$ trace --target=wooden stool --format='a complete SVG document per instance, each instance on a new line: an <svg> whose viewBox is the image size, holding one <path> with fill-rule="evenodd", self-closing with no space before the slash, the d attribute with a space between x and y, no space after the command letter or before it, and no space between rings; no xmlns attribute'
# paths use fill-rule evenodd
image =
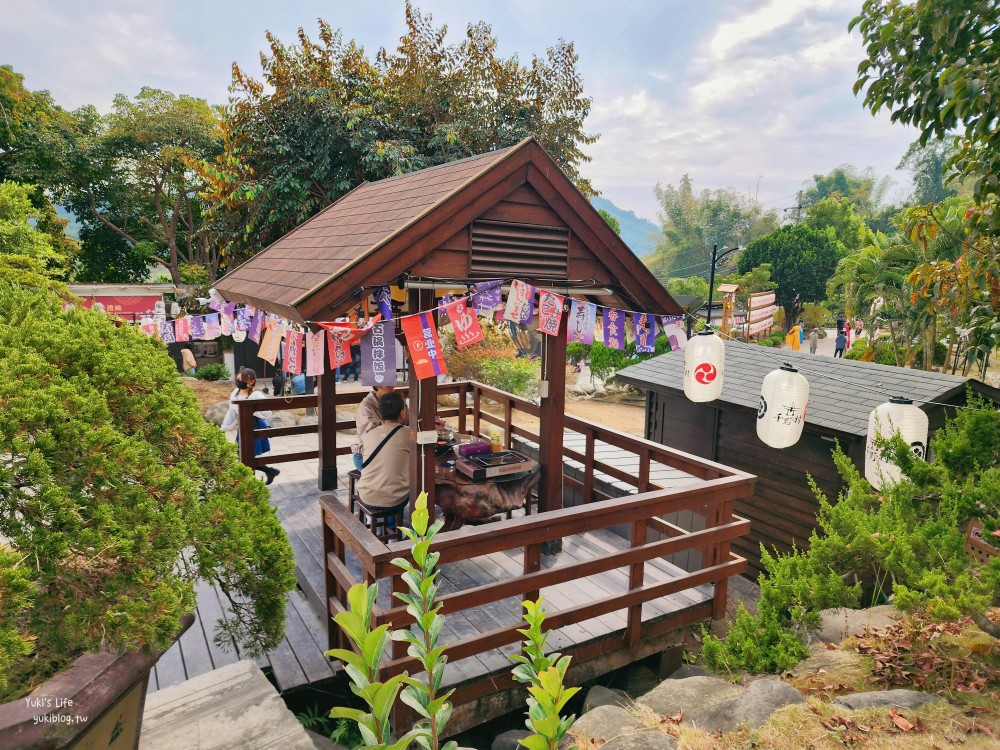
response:
<svg viewBox="0 0 1000 750"><path fill-rule="evenodd" d="M356 503L359 502L359 496L356 489L357 481L360 479L361 473L358 469L353 469L348 472L348 487L349 511L353 514L355 513Z"/></svg>
<svg viewBox="0 0 1000 750"><path fill-rule="evenodd" d="M402 540L403 536L400 528L403 522L403 510L406 504L395 507L381 508L366 506L358 499L357 504L357 511L358 519L383 543ZM389 519L394 519L394 528L389 527Z"/></svg>

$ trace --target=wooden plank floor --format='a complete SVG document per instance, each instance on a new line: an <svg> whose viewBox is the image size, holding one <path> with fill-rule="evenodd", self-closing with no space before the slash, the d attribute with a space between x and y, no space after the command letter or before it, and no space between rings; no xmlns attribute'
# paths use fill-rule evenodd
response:
<svg viewBox="0 0 1000 750"><path fill-rule="evenodd" d="M271 501L294 549L299 590L290 592L286 606L286 636L278 648L257 660L261 667L270 673L282 692L330 679L340 666L325 657L327 633L324 604L321 519L318 501L317 460L280 464L281 474L271 486ZM157 663L150 678L149 691L170 686L244 657L233 643L217 646L213 638L214 623L223 615L222 597L213 587L202 582L197 588L196 622ZM450 593L522 574L522 550L516 549L446 565L440 575L441 593ZM552 609L563 609L626 591L629 570L622 568L544 589L541 593ZM473 610L447 614L442 641L456 640L520 622L522 607L517 597ZM627 547L627 541L608 529L564 539L560 554L542 557L545 569L599 556ZM550 636L549 646L555 650L606 636L625 627L625 612L613 612L555 631ZM511 667L510 657L517 649L517 643L448 664L444 683L451 685ZM645 622L711 599L711 586L704 586L647 603L641 608ZM624 470L638 471L637 458L631 466L631 455L600 442L595 451L601 459ZM699 480L670 467L656 465L651 468L651 480L665 487ZM316 449L316 436L271 438L275 453ZM645 584L656 583L684 572L663 559L645 565ZM352 467L349 455L339 461L341 481L338 495L346 501L346 472ZM583 452L583 436L567 430L566 443ZM390 606L389 581L381 582L379 597L381 606ZM348 554L348 564L356 575L361 571L357 562ZM609 476L607 484L620 484ZM622 495L628 487L622 483Z"/></svg>

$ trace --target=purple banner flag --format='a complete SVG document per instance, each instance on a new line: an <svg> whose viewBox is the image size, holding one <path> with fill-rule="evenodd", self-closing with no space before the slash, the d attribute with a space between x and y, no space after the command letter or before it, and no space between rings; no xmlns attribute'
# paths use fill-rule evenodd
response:
<svg viewBox="0 0 1000 750"><path fill-rule="evenodd" d="M611 308L603 308L603 323L604 345L610 348L615 348L623 351L625 347L625 314L623 311Z"/></svg>
<svg viewBox="0 0 1000 750"><path fill-rule="evenodd" d="M159 332L160 338L165 344L176 343L174 324L172 320L168 321L164 321L159 324Z"/></svg>
<svg viewBox="0 0 1000 750"><path fill-rule="evenodd" d="M201 340L205 338L204 321L204 316L192 316L190 323L190 334L192 340Z"/></svg>
<svg viewBox="0 0 1000 750"><path fill-rule="evenodd" d="M205 339L210 340L218 338L221 334L221 328L220 315L217 313L213 313L205 316L205 330L204 335Z"/></svg>
<svg viewBox="0 0 1000 750"><path fill-rule="evenodd" d="M247 331L250 327L252 319L252 315L248 307L237 308L235 312L235 323L238 330Z"/></svg>
<svg viewBox="0 0 1000 750"><path fill-rule="evenodd" d="M263 310L257 309L252 319L248 333L249 338L255 343L260 344L264 325L265 317Z"/></svg>
<svg viewBox="0 0 1000 750"><path fill-rule="evenodd" d="M236 308L237 304L234 300L225 304L221 312L230 317L231 319L234 315L234 312Z"/></svg>
<svg viewBox="0 0 1000 750"><path fill-rule="evenodd" d="M594 339L594 331L596 319L596 304L573 299L567 327L567 334L569 342L577 342L587 344L592 344Z"/></svg>
<svg viewBox="0 0 1000 750"><path fill-rule="evenodd" d="M633 317L635 322L636 350L639 353L653 353L655 350L654 338L655 340L655 322L653 322L648 314L644 313L633 313Z"/></svg>
<svg viewBox="0 0 1000 750"><path fill-rule="evenodd" d="M394 385L396 381L396 360L395 339L393 333L394 326L390 323L380 322L372 327L360 340L361 348L361 383L366 386Z"/></svg>
<svg viewBox="0 0 1000 750"><path fill-rule="evenodd" d="M472 303L477 312L481 312L494 309L502 305L502 297L501 280L493 280L474 284L475 293L472 296Z"/></svg>
<svg viewBox="0 0 1000 750"><path fill-rule="evenodd" d="M686 347L687 339L686 333L682 324L684 318L676 317L660 316L660 323L664 334L667 338L672 351L677 351Z"/></svg>
<svg viewBox="0 0 1000 750"><path fill-rule="evenodd" d="M391 291L388 285L383 285L375 292L374 296L380 312L384 321L390 321L393 317Z"/></svg>

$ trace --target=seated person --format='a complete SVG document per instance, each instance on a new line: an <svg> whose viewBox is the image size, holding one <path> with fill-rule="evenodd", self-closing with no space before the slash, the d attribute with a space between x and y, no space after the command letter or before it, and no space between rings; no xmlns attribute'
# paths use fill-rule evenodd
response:
<svg viewBox="0 0 1000 750"><path fill-rule="evenodd" d="M380 413L379 406L380 399L385 395L394 391L394 385L373 387L371 392L365 396L358 407L356 415L356 428L357 436L355 442L351 445L355 469L362 471L364 444L364 438L368 431L384 423Z"/></svg>
<svg viewBox="0 0 1000 750"><path fill-rule="evenodd" d="M408 414L405 402L399 394L389 391L378 400L379 411L383 422L366 431L363 440L364 469L356 487L362 504L372 508L402 508L408 505L410 485L410 454L412 439L406 425Z"/></svg>

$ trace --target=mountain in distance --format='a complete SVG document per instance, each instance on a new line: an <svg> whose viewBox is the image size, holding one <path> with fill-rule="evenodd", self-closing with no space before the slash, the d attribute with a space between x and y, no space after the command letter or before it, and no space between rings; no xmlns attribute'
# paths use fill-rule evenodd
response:
<svg viewBox="0 0 1000 750"><path fill-rule="evenodd" d="M662 229L648 220L640 218L632 211L620 208L607 199L600 197L595 197L590 200L595 208L605 210L617 219L620 225L622 238L637 256L641 257L654 252L656 240Z"/></svg>

